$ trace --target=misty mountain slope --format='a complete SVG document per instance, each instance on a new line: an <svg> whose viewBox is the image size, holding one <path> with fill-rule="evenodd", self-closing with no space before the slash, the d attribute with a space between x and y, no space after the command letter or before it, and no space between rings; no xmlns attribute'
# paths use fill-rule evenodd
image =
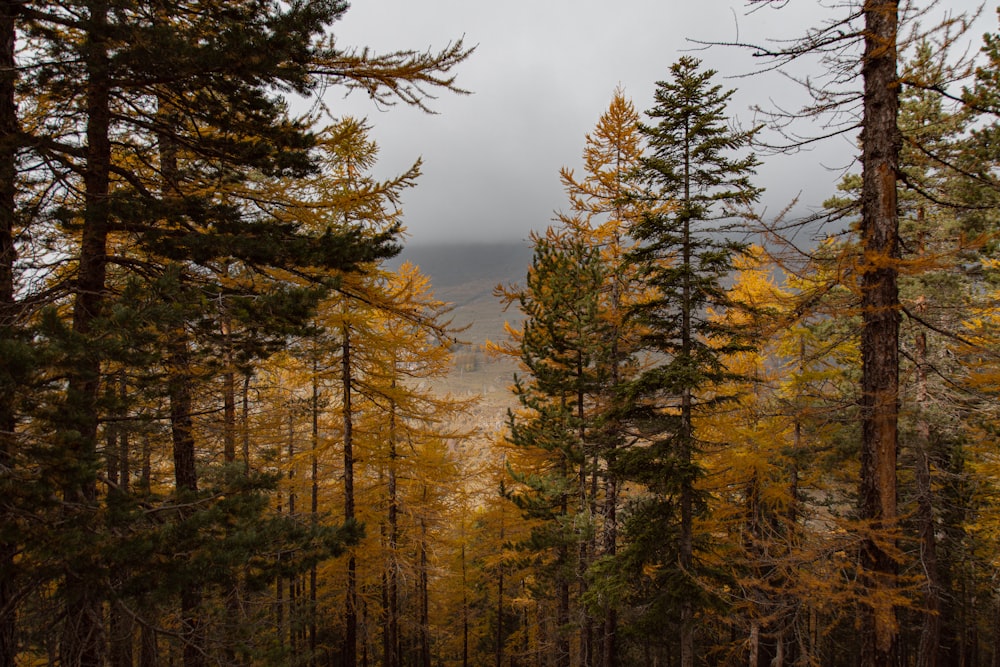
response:
<svg viewBox="0 0 1000 667"><path fill-rule="evenodd" d="M457 336L467 344L455 350L453 370L438 383L441 390L459 396L476 396L479 400L466 416L460 417L457 427L474 429L484 436L501 431L506 421L508 410L517 407L510 389L518 363L515 359L494 357L483 352L486 340L505 341L504 321L518 323L523 319L515 306L504 312L502 302L493 294L497 284L524 283L533 250L527 243L465 243L457 244L417 245L408 247L388 266L395 269L404 261L414 263L430 280L435 297L453 305L452 317L456 327L469 326Z"/></svg>
<svg viewBox="0 0 1000 667"><path fill-rule="evenodd" d="M469 329L458 337L477 348L488 339L497 340L503 336L503 324L505 320L520 321L520 314L514 307L503 313L501 302L493 294L495 287L502 283L523 283L531 260L532 250L528 243L502 243L423 244L405 247L401 254L389 266L394 269L406 260L418 266L422 273L430 277L435 297L454 305L454 321L457 326L469 325Z"/></svg>

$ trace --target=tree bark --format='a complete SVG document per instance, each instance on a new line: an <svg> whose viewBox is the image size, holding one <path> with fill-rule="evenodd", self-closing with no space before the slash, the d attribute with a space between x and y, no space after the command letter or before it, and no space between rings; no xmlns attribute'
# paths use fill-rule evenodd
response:
<svg viewBox="0 0 1000 667"><path fill-rule="evenodd" d="M869 593L863 610L861 660L863 667L889 667L896 664L898 636L897 612L889 600L896 585L897 567L894 555L879 545L886 543L873 535L895 530L897 515L898 368L899 304L897 281L899 251L898 238L897 181L900 141L898 129L899 85L896 69L897 59L898 0L865 0L865 46L862 67L864 83L864 108L862 140L862 240L864 256L861 268L862 311L862 441L860 495L860 517L869 524L870 533L862 543L861 561Z"/></svg>
<svg viewBox="0 0 1000 667"><path fill-rule="evenodd" d="M15 229L16 214L17 134L19 127L15 97L15 87L17 79L15 50L16 38L15 26L19 3L14 0L4 0L0 5L0 339L13 339L15 332L14 264L16 260ZM16 586L14 560L18 547L13 542L0 543L0 665L13 665L17 649L17 622L15 596ZM0 392L0 471L11 470L15 447L16 414L13 395Z"/></svg>
<svg viewBox="0 0 1000 667"><path fill-rule="evenodd" d="M926 333L922 331L916 335L915 348L917 385L916 400L918 410L915 457L917 496L917 520L919 532L921 563L925 575L924 590L923 621L917 657L917 667L936 667L941 634L942 588L938 572L936 526L934 517L933 492L931 474L930 423L926 414L928 399L927 376L927 348Z"/></svg>
<svg viewBox="0 0 1000 667"><path fill-rule="evenodd" d="M171 349L169 364L170 376L168 380L169 406L173 451L175 486L179 493L193 493L197 491L196 446L193 429L190 362L187 339L183 337L170 343ZM183 656L183 667L203 667L206 663L199 614L202 598L199 585L188 582L181 592L181 632L184 643Z"/></svg>
<svg viewBox="0 0 1000 667"><path fill-rule="evenodd" d="M73 305L72 331L82 340L89 341L93 333L94 324L102 309L106 286L107 246L110 226L109 194L111 153L110 66L107 43L109 9L107 0L95 0L90 3L83 48L86 75L85 110L87 118L84 181L84 217ZM76 465L77 474L65 481L63 495L69 506L80 506L87 515L70 519L78 525L90 522L97 496L96 471L98 416L98 395L100 384L100 353L90 346L77 353L69 372L67 387L67 403L72 406L65 433L76 433L67 443L67 458ZM66 572L66 591L68 606L59 654L64 664L82 667L101 667L104 661L105 643L102 602L100 595L81 572Z"/></svg>
<svg viewBox="0 0 1000 667"><path fill-rule="evenodd" d="M314 357L312 365L312 399L311 403L312 421L311 448L311 521L314 528L319 524L318 502L319 494L319 470L318 463L319 441L319 378L318 359ZM317 616L318 584L318 566L314 564L310 567L309 580L310 619L308 633L310 667L317 667L318 663L317 648L318 637Z"/></svg>

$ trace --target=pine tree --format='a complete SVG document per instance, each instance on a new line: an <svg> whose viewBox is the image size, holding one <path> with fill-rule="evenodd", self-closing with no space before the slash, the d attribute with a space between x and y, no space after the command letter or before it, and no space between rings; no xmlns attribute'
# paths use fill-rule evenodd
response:
<svg viewBox="0 0 1000 667"><path fill-rule="evenodd" d="M709 308L722 312L729 302L721 281L732 268L732 257L741 247L725 238L728 228L721 223L755 201L760 192L749 181L757 162L753 156L738 156L753 134L729 128L725 109L731 94L712 82L715 71L701 71L699 61L686 56L670 67L671 79L657 83L654 107L646 113L652 123L641 127L648 146L641 173L649 197L671 206L645 214L630 230L641 245L632 255L654 295L634 309L646 329L644 346L663 360L639 375L630 390L631 425L648 444L630 451L628 465L631 478L648 486L649 498L631 513L629 556L633 561L655 566L655 593L650 609L666 614L679 628L681 667L692 667L695 661L695 612L704 595L693 579L697 577L695 519L705 508L696 483L703 473L698 454L706 444L695 428L696 418L726 399L711 392L731 376L722 362L722 356L746 344L707 314ZM708 339L728 339L726 346L713 347Z"/></svg>

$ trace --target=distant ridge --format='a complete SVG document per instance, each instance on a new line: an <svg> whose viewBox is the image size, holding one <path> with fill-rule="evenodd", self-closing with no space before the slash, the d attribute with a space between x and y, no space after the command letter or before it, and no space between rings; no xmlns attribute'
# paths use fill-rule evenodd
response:
<svg viewBox="0 0 1000 667"><path fill-rule="evenodd" d="M419 244L405 247L401 254L389 264L389 268L396 269L406 260L414 264L431 279L431 288L437 298L453 305L452 315L457 326L470 326L460 337L474 348L479 348L487 340L499 341L505 338L504 321L520 322L522 316L515 306L504 312L501 302L493 295L497 284L524 283L533 250L527 242L481 243L461 243Z"/></svg>
<svg viewBox="0 0 1000 667"><path fill-rule="evenodd" d="M404 261L408 261L420 267L421 271L430 277L435 290L444 289L484 280L498 282L523 282L532 254L531 246L526 242L444 242L436 244L424 243L404 246L402 253L390 263L390 268L397 268Z"/></svg>

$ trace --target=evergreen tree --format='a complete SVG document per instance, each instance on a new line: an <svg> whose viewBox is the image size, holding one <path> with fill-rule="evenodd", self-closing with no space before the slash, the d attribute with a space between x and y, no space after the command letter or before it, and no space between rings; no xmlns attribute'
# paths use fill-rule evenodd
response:
<svg viewBox="0 0 1000 667"><path fill-rule="evenodd" d="M571 588L587 565L587 547L595 530L593 478L597 427L593 406L607 354L607 324L600 319L601 288L606 282L600 249L579 238L550 228L545 236L535 236L535 250L525 289L509 296L516 298L526 319L519 337L519 358L527 376L515 379L514 392L523 409L510 417L510 440L520 451L512 455L511 470L522 489L513 496L528 518L539 520L528 547L536 555L538 567L547 562L545 577L551 581L559 631L555 657L556 665L570 665L572 650L568 631L572 610ZM591 647L584 637L578 650L585 655ZM590 619L582 618L580 624L585 628Z"/></svg>
<svg viewBox="0 0 1000 667"><path fill-rule="evenodd" d="M753 133L730 129L725 109L731 94L712 82L715 71L701 71L699 60L685 56L670 68L671 79L657 83L654 107L647 112L651 123L640 128L648 144L640 175L647 186L647 197L670 205L644 214L630 232L642 245L631 254L653 294L633 311L645 327L644 346L659 359L655 366L642 372L632 385L629 408L632 427L648 443L631 449L627 458L628 475L648 488L649 496L634 506L629 517L626 562L653 566L651 587L646 590L650 612L664 615L679 628L681 667L692 667L695 661L695 611L705 596L695 581L697 576L695 520L706 507L697 484L703 472L698 455L707 444L696 430L696 419L726 399L714 390L730 377L722 358L746 344L720 320L709 317L709 310L722 311L730 304L722 282L732 268L732 257L742 246L727 239L725 221L756 200L760 192L749 182L757 162L753 155L741 156ZM721 346L712 346L711 339L729 341Z"/></svg>

